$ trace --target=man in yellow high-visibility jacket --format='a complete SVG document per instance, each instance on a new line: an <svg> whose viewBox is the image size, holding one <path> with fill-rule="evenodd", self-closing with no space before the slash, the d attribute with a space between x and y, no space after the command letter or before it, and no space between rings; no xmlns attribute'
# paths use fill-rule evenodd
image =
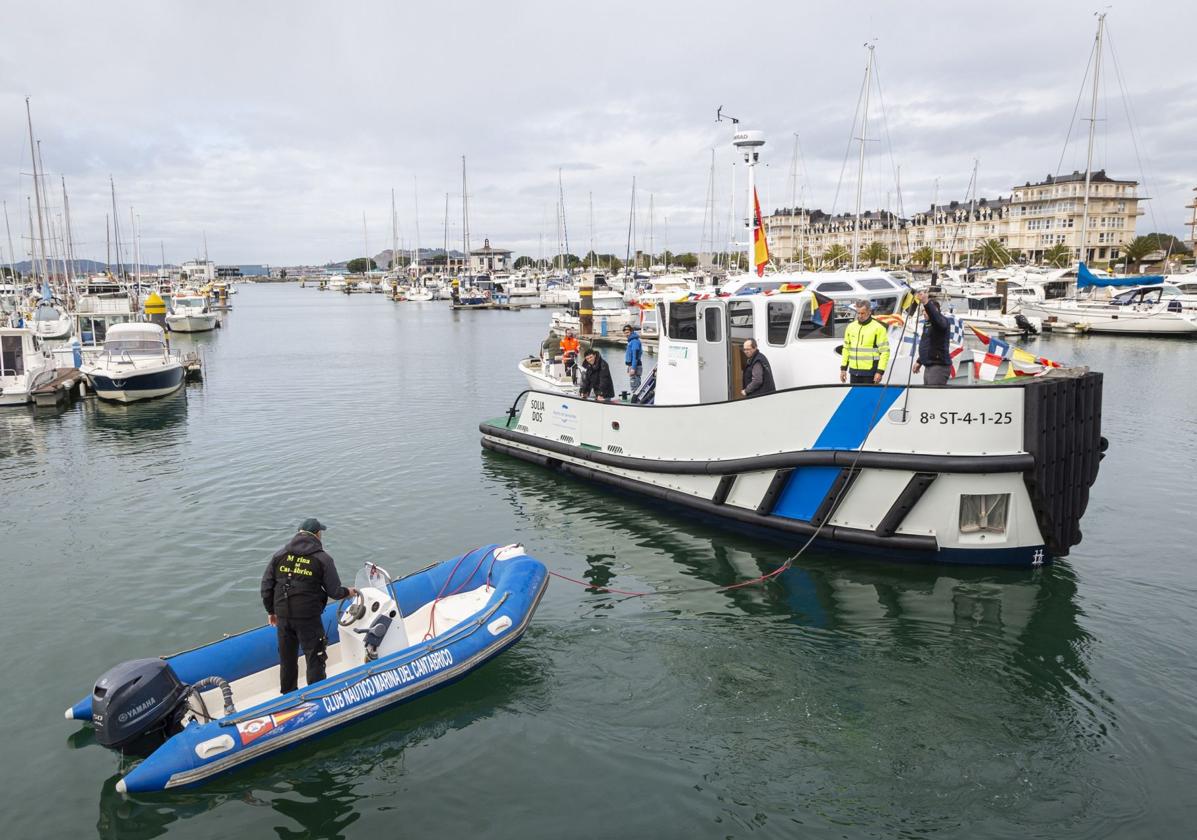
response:
<svg viewBox="0 0 1197 840"><path fill-rule="evenodd" d="M873 318L870 303L866 300L858 300L855 305L858 317L845 330L840 375L840 382L846 382L850 378L853 384L880 383L889 361L890 353L887 327Z"/></svg>

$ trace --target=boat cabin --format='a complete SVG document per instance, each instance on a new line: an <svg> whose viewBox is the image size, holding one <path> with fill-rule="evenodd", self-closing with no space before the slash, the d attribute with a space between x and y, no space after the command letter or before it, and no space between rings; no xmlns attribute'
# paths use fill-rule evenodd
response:
<svg viewBox="0 0 1197 840"><path fill-rule="evenodd" d="M1168 289L1161 285L1144 286L1121 292L1110 299L1110 306L1127 307L1137 309L1153 309L1159 307L1165 298L1169 298L1166 305L1167 311L1178 312L1183 312L1183 305L1178 292Z"/></svg>
<svg viewBox="0 0 1197 840"><path fill-rule="evenodd" d="M838 383L843 334L855 316L854 302L863 298L870 301L875 315L895 314L909 287L883 272L789 274L792 289L801 284L801 291L740 295L666 302L658 306L661 317L655 403L662 406L720 402L742 398L745 339L752 338L769 361L777 389ZM830 315L823 324L814 310L812 290L833 301ZM904 377L909 377L909 364L895 369L895 377L904 368ZM900 348L891 347L894 357Z"/></svg>
<svg viewBox="0 0 1197 840"><path fill-rule="evenodd" d="M26 360L35 357L37 353L32 332L26 328L0 327L0 378L23 377L26 372Z"/></svg>

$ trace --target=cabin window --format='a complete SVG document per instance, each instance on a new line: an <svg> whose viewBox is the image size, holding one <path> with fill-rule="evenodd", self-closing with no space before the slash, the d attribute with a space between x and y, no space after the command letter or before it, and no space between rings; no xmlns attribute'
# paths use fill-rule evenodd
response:
<svg viewBox="0 0 1197 840"><path fill-rule="evenodd" d="M22 341L21 335L0 336L0 375L9 376L15 375L19 376L25 374Z"/></svg>
<svg viewBox="0 0 1197 840"><path fill-rule="evenodd" d="M710 307L705 309L703 315L705 341L712 343L718 343L722 340L720 319L721 313L717 307Z"/></svg>
<svg viewBox="0 0 1197 840"><path fill-rule="evenodd" d="M668 326L668 334L671 339L697 341L697 303L678 303L671 307L672 312Z"/></svg>
<svg viewBox="0 0 1197 840"><path fill-rule="evenodd" d="M822 293L830 292L849 292L853 291L853 287L850 283L843 281L828 281L820 283L816 288Z"/></svg>
<svg viewBox="0 0 1197 840"><path fill-rule="evenodd" d="M961 534L989 533L1004 534L1007 528L1010 494L983 494L975 495L965 494L961 496L959 519L959 530Z"/></svg>
<svg viewBox="0 0 1197 840"><path fill-rule="evenodd" d="M863 288L872 291L890 291L893 287L890 281L880 278L863 278L858 281Z"/></svg>
<svg viewBox="0 0 1197 840"><path fill-rule="evenodd" d="M785 346L794 312L794 304L789 301L769 301L767 305L767 340L769 344L777 346Z"/></svg>
<svg viewBox="0 0 1197 840"><path fill-rule="evenodd" d="M753 329L754 325L753 306L750 301L733 301L728 302L729 333L732 340L741 341L754 338Z"/></svg>
<svg viewBox="0 0 1197 840"><path fill-rule="evenodd" d="M847 326L856 316L853 299L843 299L834 301L831 316L824 324L816 323L814 319L814 310L804 301L797 332L798 339L811 338L831 338L842 337Z"/></svg>

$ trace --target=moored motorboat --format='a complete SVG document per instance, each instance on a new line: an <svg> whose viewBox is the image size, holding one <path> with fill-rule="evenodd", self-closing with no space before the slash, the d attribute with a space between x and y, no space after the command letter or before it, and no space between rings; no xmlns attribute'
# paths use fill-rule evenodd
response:
<svg viewBox="0 0 1197 840"><path fill-rule="evenodd" d="M439 689L467 675L521 639L547 586L548 570L517 545L483 547L392 581L385 571L370 563L359 573L353 603L331 603L322 614L329 640L326 680L279 696L277 630L267 624L173 656L124 663L100 677L92 693L66 710L67 719L91 722L102 745L145 758L116 784L121 794L190 787L342 726Z"/></svg>
<svg viewBox="0 0 1197 840"><path fill-rule="evenodd" d="M219 314L210 310L206 298L194 292L178 292L172 299L170 311L165 317L166 326L173 332L183 332L190 333L211 331L219 325Z"/></svg>
<svg viewBox="0 0 1197 840"><path fill-rule="evenodd" d="M33 391L54 378L55 366L51 355L36 344L33 330L27 327L14 327L0 326L0 406L23 405L30 402Z"/></svg>
<svg viewBox="0 0 1197 840"><path fill-rule="evenodd" d="M108 329L102 352L95 358L80 368L98 397L125 403L163 396L176 390L183 384L185 371L181 361L167 346L163 329L154 323L116 323Z"/></svg>
<svg viewBox="0 0 1197 840"><path fill-rule="evenodd" d="M539 355L522 359L517 366L531 389L566 394L578 394L578 387L576 379L581 358L575 359L576 364L567 372L562 353L559 339L555 335L551 335L542 342ZM583 338L579 343L578 357L583 356L592 344Z"/></svg>

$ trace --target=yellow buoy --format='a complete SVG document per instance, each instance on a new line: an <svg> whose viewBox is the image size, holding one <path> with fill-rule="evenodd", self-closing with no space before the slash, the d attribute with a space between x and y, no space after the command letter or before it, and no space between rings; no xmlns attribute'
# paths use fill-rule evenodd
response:
<svg viewBox="0 0 1197 840"><path fill-rule="evenodd" d="M166 311L166 305L162 298L155 292L151 292L147 297L144 303L144 312L148 315L165 315Z"/></svg>

